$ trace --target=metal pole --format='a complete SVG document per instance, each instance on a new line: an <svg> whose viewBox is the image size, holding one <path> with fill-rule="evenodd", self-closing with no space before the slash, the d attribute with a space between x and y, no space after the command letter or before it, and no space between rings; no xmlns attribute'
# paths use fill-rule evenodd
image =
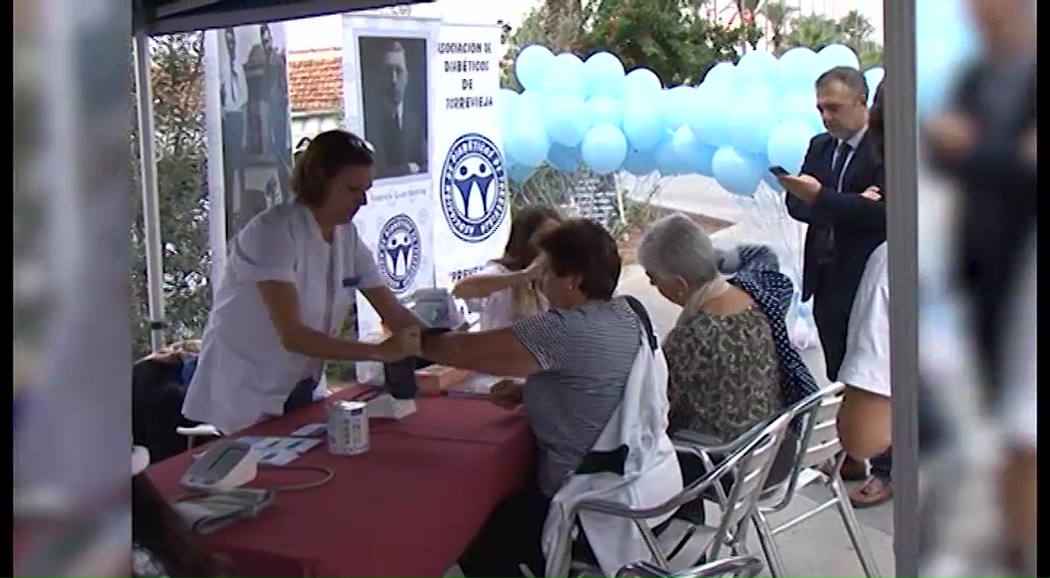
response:
<svg viewBox="0 0 1050 578"><path fill-rule="evenodd" d="M136 33L134 48L136 68L135 80L136 84L140 158L140 181L143 205L144 239L147 266L148 310L150 321L151 347L155 351L164 346L166 328L163 283L163 263L156 170L156 158L154 148L154 126L150 67L151 63L149 46L150 38L146 33Z"/></svg>
<svg viewBox="0 0 1050 578"><path fill-rule="evenodd" d="M884 0L885 52L886 85L885 94L887 221L891 310L890 321L890 346L893 424L894 546L896 576L918 576L920 521L919 511L918 416L919 361L918 316L918 172L916 84L916 0Z"/></svg>

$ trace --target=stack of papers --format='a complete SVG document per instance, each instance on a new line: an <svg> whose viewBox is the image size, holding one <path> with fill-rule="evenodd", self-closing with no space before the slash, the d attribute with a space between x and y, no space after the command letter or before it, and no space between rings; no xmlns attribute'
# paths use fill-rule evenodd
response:
<svg viewBox="0 0 1050 578"><path fill-rule="evenodd" d="M274 437L244 436L237 440L251 445L258 455L258 460L260 464L279 466L288 464L302 454L320 444L320 440L316 439L293 437Z"/></svg>
<svg viewBox="0 0 1050 578"><path fill-rule="evenodd" d="M490 395L493 386L507 378L482 374L473 374L461 382L453 386L448 387L446 390L450 395L471 396L486 397Z"/></svg>

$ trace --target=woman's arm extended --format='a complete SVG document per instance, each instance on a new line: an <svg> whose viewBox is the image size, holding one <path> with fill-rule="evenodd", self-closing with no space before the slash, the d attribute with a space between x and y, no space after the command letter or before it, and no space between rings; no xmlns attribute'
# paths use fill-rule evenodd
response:
<svg viewBox="0 0 1050 578"><path fill-rule="evenodd" d="M533 271L528 268L523 270L503 273L497 272L487 272L475 274L460 281L454 288L452 292L453 296L460 299L480 299L502 290L526 283L533 279Z"/></svg>
<svg viewBox="0 0 1050 578"><path fill-rule="evenodd" d="M509 327L495 330L476 332L451 332L435 335L425 335L423 339L422 356L426 359L438 364L459 368L496 376L525 377L542 370L536 358L518 338Z"/></svg>

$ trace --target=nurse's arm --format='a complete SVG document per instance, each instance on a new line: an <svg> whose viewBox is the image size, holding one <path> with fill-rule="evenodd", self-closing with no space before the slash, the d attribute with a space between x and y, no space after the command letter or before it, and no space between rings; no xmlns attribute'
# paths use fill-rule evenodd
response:
<svg viewBox="0 0 1050 578"><path fill-rule="evenodd" d="M395 331L412 327L422 327L423 323L412 311L402 305L394 294L386 285L360 289L379 315L385 326Z"/></svg>
<svg viewBox="0 0 1050 578"><path fill-rule="evenodd" d="M386 352L390 345L363 343L330 336L314 329L302 323L298 295L293 284L281 281L267 280L256 283L270 318L283 347L290 352L325 360L377 360L382 361L389 357Z"/></svg>

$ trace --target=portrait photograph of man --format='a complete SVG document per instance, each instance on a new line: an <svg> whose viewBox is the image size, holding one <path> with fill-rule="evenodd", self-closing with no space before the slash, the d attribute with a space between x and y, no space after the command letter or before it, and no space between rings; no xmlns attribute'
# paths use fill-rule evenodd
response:
<svg viewBox="0 0 1050 578"><path fill-rule="evenodd" d="M428 173L428 85L426 40L421 38L375 37L359 37L359 46L365 139L372 143L376 151L376 163L375 170L377 178L392 178Z"/></svg>

